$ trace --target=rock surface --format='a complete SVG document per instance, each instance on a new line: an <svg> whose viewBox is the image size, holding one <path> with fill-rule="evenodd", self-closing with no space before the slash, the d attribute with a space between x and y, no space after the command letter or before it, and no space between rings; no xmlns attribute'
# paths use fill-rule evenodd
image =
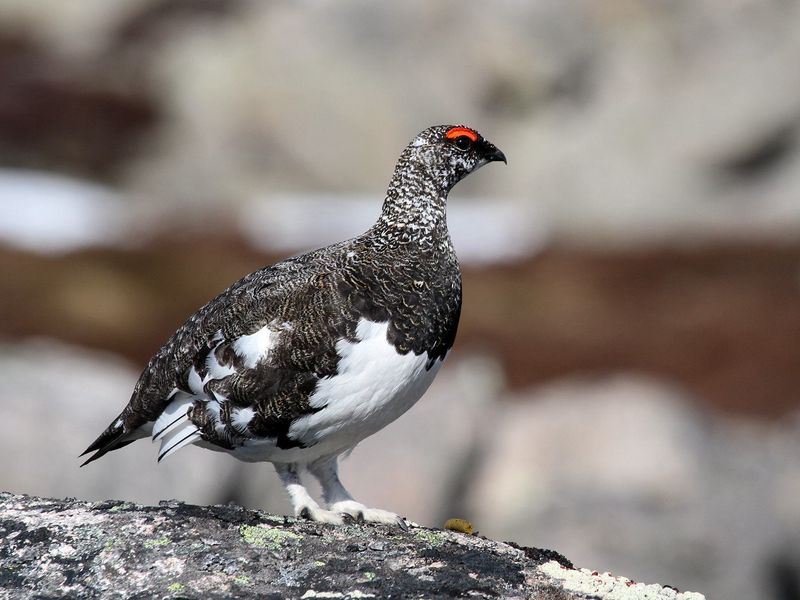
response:
<svg viewBox="0 0 800 600"><path fill-rule="evenodd" d="M164 501L157 508L116 501L93 503L0 493L0 534L5 541L0 548L0 594L5 598L72 598L402 598L413 597L538 598L550 600L593 599L703 600L702 594L678 592L672 588L636 583L624 578L574 568L568 560L553 551L526 548L461 533L411 526L408 530L357 524L337 528L230 506L203 507Z"/></svg>

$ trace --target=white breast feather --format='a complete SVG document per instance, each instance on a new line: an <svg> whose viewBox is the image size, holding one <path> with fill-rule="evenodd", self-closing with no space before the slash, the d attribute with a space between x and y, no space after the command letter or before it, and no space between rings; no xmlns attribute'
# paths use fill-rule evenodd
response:
<svg viewBox="0 0 800 600"><path fill-rule="evenodd" d="M358 340L354 343L344 339L337 342L337 351L341 358L336 375L320 381L310 400L311 407L326 407L318 412L300 419L290 428L289 437L300 440L307 445L318 442L325 447L335 446L348 447L377 431L403 414L422 396L432 382L442 363L439 359L427 370L428 354L416 355L412 352L402 355L387 340L388 322L379 323L361 319L356 330Z"/></svg>

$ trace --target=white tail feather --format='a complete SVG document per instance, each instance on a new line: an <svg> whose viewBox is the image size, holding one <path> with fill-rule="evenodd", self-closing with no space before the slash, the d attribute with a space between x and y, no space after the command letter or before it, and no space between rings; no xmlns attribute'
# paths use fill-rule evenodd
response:
<svg viewBox="0 0 800 600"><path fill-rule="evenodd" d="M176 429L168 436L162 439L158 459L159 462L186 446L192 444L200 439L201 435L196 426L187 421L185 427Z"/></svg>
<svg viewBox="0 0 800 600"><path fill-rule="evenodd" d="M190 394L183 392L178 392L153 425L153 441L160 441L158 461L162 460L186 446L200 439L201 435L195 424L189 420L187 413L197 399Z"/></svg>
<svg viewBox="0 0 800 600"><path fill-rule="evenodd" d="M152 430L153 441L158 441L162 438L174 428L180 425L182 421L186 421L189 408L194 404L195 397L185 392L178 392L157 419L154 424Z"/></svg>

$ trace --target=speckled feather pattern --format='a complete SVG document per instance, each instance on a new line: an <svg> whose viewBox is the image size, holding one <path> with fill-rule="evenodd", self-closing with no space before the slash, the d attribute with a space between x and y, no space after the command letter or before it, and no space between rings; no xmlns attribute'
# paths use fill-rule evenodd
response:
<svg viewBox="0 0 800 600"><path fill-rule="evenodd" d="M435 126L424 131L404 150L396 166L378 221L361 236L267 266L242 278L191 316L153 357L139 378L127 407L88 450L96 452L93 459L134 439L157 419L180 391L195 398L186 415L200 433L203 445L232 450L247 440L273 440L278 449L304 446L290 435L291 425L325 408L309 402L321 381L337 376L342 356L338 350L343 342L356 343L359 322L387 323L386 341L400 355L424 356L426 370L443 360L454 343L461 307L461 273L446 225L446 199L451 187L470 172L496 158L497 148L482 139L468 151L459 150L443 136L452 126Z"/></svg>

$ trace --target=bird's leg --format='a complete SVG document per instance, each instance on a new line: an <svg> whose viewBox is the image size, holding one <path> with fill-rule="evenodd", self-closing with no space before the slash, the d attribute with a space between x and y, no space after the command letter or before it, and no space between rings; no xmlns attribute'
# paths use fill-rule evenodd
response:
<svg viewBox="0 0 800 600"><path fill-rule="evenodd" d="M327 506L331 511L341 514L347 514L359 520L397 525L407 529L407 524L403 518L394 513L380 509L369 508L353 499L341 482L338 476L338 457L334 457L321 459L308 465L308 469L319 481L322 488L323 498Z"/></svg>
<svg viewBox="0 0 800 600"><path fill-rule="evenodd" d="M334 524L341 524L345 523L345 518L341 512L322 509L310 495L302 484L299 474L299 470L297 464L273 464L285 488L291 502L295 516L304 518L319 522Z"/></svg>

